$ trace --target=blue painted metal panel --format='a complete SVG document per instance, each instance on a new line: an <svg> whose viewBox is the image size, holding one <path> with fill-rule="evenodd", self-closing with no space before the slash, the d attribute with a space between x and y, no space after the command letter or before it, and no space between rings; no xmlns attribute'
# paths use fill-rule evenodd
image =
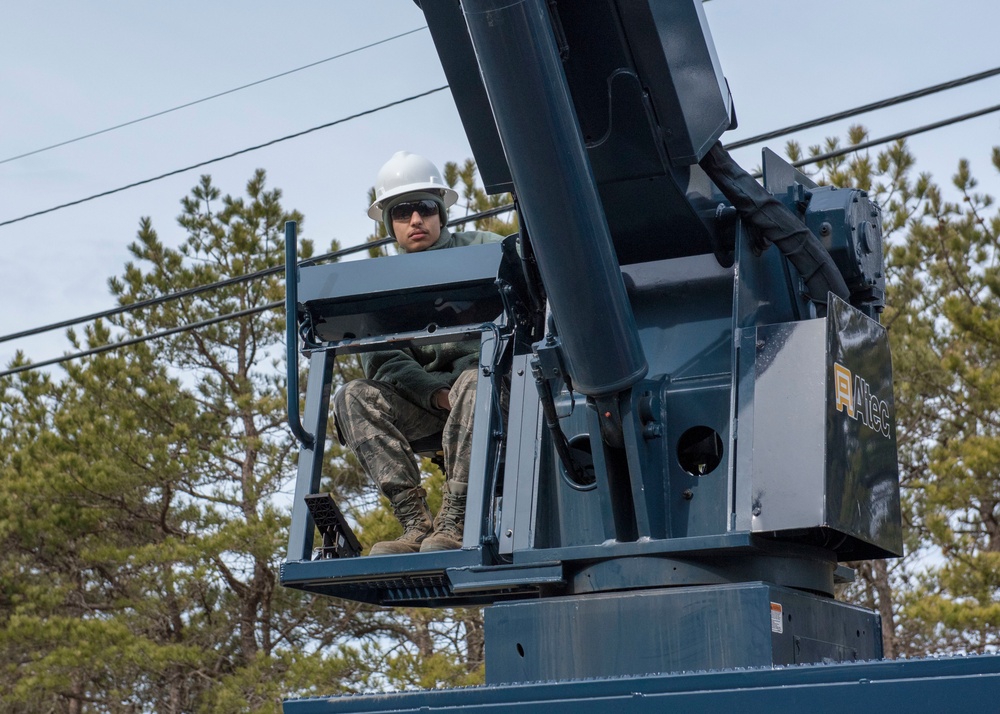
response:
<svg viewBox="0 0 1000 714"><path fill-rule="evenodd" d="M944 712L996 712L1000 686L1000 655L855 663L578 680L416 692L386 693L291 700L284 704L285 714L354 714L384 712L403 714L422 712L513 711L523 714L590 714L600 712L658 713L679 711L688 714L728 712L755 712L827 714L904 711L908 714L940 714Z"/></svg>
<svg viewBox="0 0 1000 714"><path fill-rule="evenodd" d="M475 326L492 321L503 313L503 302L496 284L498 276L514 284L520 276L512 267L513 238L505 246L501 243L467 246L458 255L451 251L432 251L385 257L375 261L325 264L301 267L298 289L299 319L308 316L306 340L335 346L345 351L356 351L360 348L385 349L385 339L366 345L363 339L416 331L432 341L455 341L457 335L446 335L445 328Z"/></svg>
<svg viewBox="0 0 1000 714"><path fill-rule="evenodd" d="M499 604L485 610L486 682L493 684L671 672L699 669L719 670L742 667L868 660L882 657L881 641L873 635L882 628L876 613L828 598L759 582L690 587L656 588Z"/></svg>

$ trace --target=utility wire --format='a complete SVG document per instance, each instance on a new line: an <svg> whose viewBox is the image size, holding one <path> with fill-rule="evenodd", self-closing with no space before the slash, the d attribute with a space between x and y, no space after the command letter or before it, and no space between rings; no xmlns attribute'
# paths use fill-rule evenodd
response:
<svg viewBox="0 0 1000 714"><path fill-rule="evenodd" d="M6 336L0 338L2 342L59 328L183 297L200 292L252 279L283 270L283 265L235 278L124 306L107 311ZM0 378L28 370L51 365L170 335L280 306L281 303L272 303L264 306L222 316L121 342L117 342L88 351L73 354L0 372ZM880 138L860 143L793 162L793 166L800 167L934 130L999 111L999 104ZM304 261L299 265L307 265L327 259L385 245L393 241L388 238L381 241L363 244ZM450 221L449 226L464 223L513 209L513 203ZM760 178L762 174L756 173L753 177Z"/></svg>
<svg viewBox="0 0 1000 714"><path fill-rule="evenodd" d="M1 336L0 343L7 342L117 315L181 299L212 290L258 279L284 271L284 264L250 273L136 302L47 325ZM341 257L391 244L395 242L391 237L354 246L299 261L299 268L339 259ZM450 227L471 222L514 210L514 204L505 204L481 212L470 214L451 220L446 224ZM82 352L71 356L75 358L85 356ZM34 366L53 363L39 363ZM0 377L10 373L3 372ZM132 340L127 344L135 344ZM115 343L121 345L127 343Z"/></svg>
<svg viewBox="0 0 1000 714"><path fill-rule="evenodd" d="M103 319L199 294L205 292L261 278L284 270L282 265L227 279L124 305L114 308L11 334L0 336L0 343L11 341L99 319ZM331 260L363 250L387 244L391 239L379 241L352 247L329 253L304 261L299 265L306 265L322 261Z"/></svg>
<svg viewBox="0 0 1000 714"><path fill-rule="evenodd" d="M726 146L727 150L733 150L798 131L870 111L918 98L1000 74L1000 67L978 73L852 109L734 142ZM181 169L54 207L5 221L0 222L1 227L76 205L142 185L265 147L321 129L391 107L445 89L447 85L416 96L414 96L304 131ZM419 28L407 34L424 29ZM395 38L387 38L384 42Z"/></svg>
<svg viewBox="0 0 1000 714"><path fill-rule="evenodd" d="M383 44L426 29L427 25L352 49L324 59L317 61L246 84L205 97L100 130L0 160L0 164L6 163L64 146L103 134L202 103L283 77L310 68Z"/></svg>
<svg viewBox="0 0 1000 714"><path fill-rule="evenodd" d="M1000 111L1000 104L992 106L929 124L906 131L896 133L882 138L859 143L842 149L829 152L794 162L793 166L800 166L818 162L882 144L888 143L934 130L999 111Z"/></svg>
<svg viewBox="0 0 1000 714"><path fill-rule="evenodd" d="M1000 104L992 106L929 124L876 139L863 142L795 161L791 165L797 168L846 155L854 152L917 135L992 113L1000 111ZM761 178L762 173L755 173L753 178Z"/></svg>
<svg viewBox="0 0 1000 714"><path fill-rule="evenodd" d="M87 202L166 178L264 148L340 124L434 94L448 88L448 84L345 117L292 134L182 168L83 198L15 218L0 222L0 227L9 225L35 217Z"/></svg>
<svg viewBox="0 0 1000 714"><path fill-rule="evenodd" d="M0 378L31 370L102 353L126 346L131 346L143 342L197 329L228 320L255 314L267 310L282 307L284 303L280 300L265 305L236 312L218 316L201 321L126 340L114 342L88 350L40 362L23 365L0 372Z"/></svg>
<svg viewBox="0 0 1000 714"><path fill-rule="evenodd" d="M791 134L803 130L813 128L836 121L902 103L984 79L1000 74L1000 67L988 70L893 97L790 126L730 143L724 147L730 151Z"/></svg>
<svg viewBox="0 0 1000 714"><path fill-rule="evenodd" d="M1000 104L941 121L800 160L791 164L796 167L801 167L937 129L991 113L1000 111ZM68 321L0 338L2 342L67 326L169 300L258 277L284 269L277 267L255 273L165 296ZM181 326L168 331L145 336L96 348L97 352L91 351L73 354L0 372L0 378L39 367L48 366L116 348L197 328L201 326L249 314L245 313L234 313L191 325ZM387 244L391 239L356 246L303 262L309 264L327 258L365 250ZM480 214L475 214L451 221L448 225L454 225L513 209L513 204L494 208ZM262 311L272 306L264 306L255 310ZM762 174L756 173L753 177L760 178Z"/></svg>

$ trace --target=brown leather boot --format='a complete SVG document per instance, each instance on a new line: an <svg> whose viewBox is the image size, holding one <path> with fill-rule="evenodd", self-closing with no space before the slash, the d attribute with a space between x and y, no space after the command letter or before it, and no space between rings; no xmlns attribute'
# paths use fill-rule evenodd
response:
<svg viewBox="0 0 1000 714"><path fill-rule="evenodd" d="M460 549L462 545L468 486L467 483L448 480L446 484L446 490L443 496L441 509L434 521L432 534L426 537L420 547L420 552L425 552Z"/></svg>
<svg viewBox="0 0 1000 714"><path fill-rule="evenodd" d="M369 555L378 555L416 553L420 550L421 544L432 530L431 516L426 501L426 491L419 486L400 492L390 500L396 517L402 525L404 530L403 534L395 540L376 543L371 547Z"/></svg>

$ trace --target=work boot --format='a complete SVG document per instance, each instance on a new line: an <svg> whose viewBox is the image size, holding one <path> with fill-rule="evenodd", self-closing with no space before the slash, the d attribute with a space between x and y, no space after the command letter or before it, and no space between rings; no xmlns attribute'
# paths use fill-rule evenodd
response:
<svg viewBox="0 0 1000 714"><path fill-rule="evenodd" d="M421 544L432 530L431 516L425 499L426 493L422 487L415 487L401 492L390 499L395 516L403 526L404 533L395 540L376 543L371 547L369 555L378 555L416 553L420 550Z"/></svg>
<svg viewBox="0 0 1000 714"><path fill-rule="evenodd" d="M427 552L460 549L462 544L468 487L466 483L455 481L447 481L440 511L434 521L432 534L425 539L420 547L420 552Z"/></svg>

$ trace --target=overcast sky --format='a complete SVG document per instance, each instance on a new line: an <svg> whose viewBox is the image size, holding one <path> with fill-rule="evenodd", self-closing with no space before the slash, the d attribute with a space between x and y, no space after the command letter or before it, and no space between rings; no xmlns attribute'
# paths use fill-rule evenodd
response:
<svg viewBox="0 0 1000 714"><path fill-rule="evenodd" d="M51 0L40 2L3 1L4 40L0 45L0 160L181 105L423 26L423 16L411 0L298 0L291 2L174 0L165 2ZM0 267L0 336L113 306L106 279L121 272L141 216L150 216L164 243L178 245L186 235L176 224L180 201L206 172L224 192L240 196L254 168L266 168L270 186L283 189L285 206L305 213L304 233L322 249L334 238L346 246L360 243L371 230L365 198L378 167L399 148L421 153L439 164L472 156L447 91L198 170L0 229L5 252ZM720 59L732 92L741 126L722 140L734 140L999 66L996 37L1000 5L992 0L714 0L704 5ZM266 83L79 142L0 165L0 222L279 138L446 84L427 30ZM997 196L1000 186L989 163L990 147L1000 144L1000 112L911 139L919 167L947 184L959 157L969 158L984 188ZM859 118L875 138L1000 103L999 77ZM69 346L61 332L0 345L0 363L5 366L19 347L36 362L60 355ZM796 137L805 146L845 132L848 122L812 130ZM747 169L759 163L759 146L735 154ZM771 146L781 154L785 138Z"/></svg>

